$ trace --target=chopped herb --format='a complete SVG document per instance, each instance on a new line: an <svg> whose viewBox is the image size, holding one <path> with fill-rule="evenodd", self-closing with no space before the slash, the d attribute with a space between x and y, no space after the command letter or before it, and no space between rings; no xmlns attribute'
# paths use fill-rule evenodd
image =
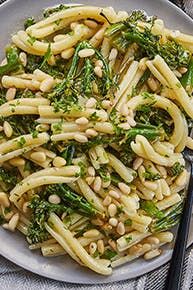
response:
<svg viewBox="0 0 193 290"><path fill-rule="evenodd" d="M125 237L126 242L129 243L132 241L132 236L129 236Z"/></svg>
<svg viewBox="0 0 193 290"><path fill-rule="evenodd" d="M25 144L26 142L25 138L23 136L21 137L20 138L17 142L18 146L22 148Z"/></svg>
<svg viewBox="0 0 193 290"><path fill-rule="evenodd" d="M117 252L109 249L106 249L104 253L101 257L102 259L106 259L111 260L116 256L117 256Z"/></svg>
<svg viewBox="0 0 193 290"><path fill-rule="evenodd" d="M35 19L32 17L27 18L24 22L24 29L26 29L36 23Z"/></svg>
<svg viewBox="0 0 193 290"><path fill-rule="evenodd" d="M29 43L32 47L33 45L36 40L36 38L32 36L29 36L27 40L28 44Z"/></svg>
<svg viewBox="0 0 193 290"><path fill-rule="evenodd" d="M155 173L150 170L151 169L146 169L146 170L143 174L144 178L147 180L154 181L160 179L161 179L161 175L159 173Z"/></svg>
<svg viewBox="0 0 193 290"><path fill-rule="evenodd" d="M130 219L128 219L124 222L125 226L131 226L132 224L132 220Z"/></svg>

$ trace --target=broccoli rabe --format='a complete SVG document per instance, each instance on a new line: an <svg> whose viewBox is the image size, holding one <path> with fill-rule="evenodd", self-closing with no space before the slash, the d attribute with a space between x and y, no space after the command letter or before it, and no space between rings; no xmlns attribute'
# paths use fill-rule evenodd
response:
<svg viewBox="0 0 193 290"><path fill-rule="evenodd" d="M24 22L24 29L26 29L36 23L35 19L32 17L27 18Z"/></svg>
<svg viewBox="0 0 193 290"><path fill-rule="evenodd" d="M17 183L17 178L18 172L16 168L10 169L8 170L2 167L0 167L0 182L2 181L5 187L6 188L2 188L7 191L12 189Z"/></svg>
<svg viewBox="0 0 193 290"><path fill-rule="evenodd" d="M146 170L143 175L146 180L154 181L160 179L161 177L162 176L158 173L155 173L150 170L151 169L146 169Z"/></svg>
<svg viewBox="0 0 193 290"><path fill-rule="evenodd" d="M192 92L193 92L193 59L192 57L189 63L187 72L183 75L180 81L183 86L191 96Z"/></svg>
<svg viewBox="0 0 193 290"><path fill-rule="evenodd" d="M184 165L180 164L179 162L175 162L173 166L167 169L169 175L173 177L176 176L180 175L180 174L184 169Z"/></svg>
<svg viewBox="0 0 193 290"><path fill-rule="evenodd" d="M0 76L4 75L5 74L9 74L10 72L14 72L18 70L22 67L21 63L19 59L18 49L16 47L12 46L11 46L6 49L6 54L7 64L0 66Z"/></svg>
<svg viewBox="0 0 193 290"><path fill-rule="evenodd" d="M144 210L149 216L154 217L160 219L164 217L164 213L158 209L153 201L145 200L141 200L140 204L140 208Z"/></svg>

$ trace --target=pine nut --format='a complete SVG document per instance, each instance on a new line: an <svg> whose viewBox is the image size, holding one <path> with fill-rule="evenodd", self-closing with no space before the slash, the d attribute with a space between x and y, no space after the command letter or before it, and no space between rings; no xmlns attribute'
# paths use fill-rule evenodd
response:
<svg viewBox="0 0 193 290"><path fill-rule="evenodd" d="M14 212L12 210L6 213L4 211L4 217L6 221L9 221L14 214Z"/></svg>
<svg viewBox="0 0 193 290"><path fill-rule="evenodd" d="M117 126L125 130L129 130L131 127L129 123L125 122L126 123L122 123Z"/></svg>
<svg viewBox="0 0 193 290"><path fill-rule="evenodd" d="M12 136L13 132L13 130L10 124L8 123L10 122L4 121L3 126L5 135L9 138Z"/></svg>
<svg viewBox="0 0 193 290"><path fill-rule="evenodd" d="M109 224L114 227L116 227L118 223L118 220L115 218L110 218L109 220Z"/></svg>
<svg viewBox="0 0 193 290"><path fill-rule="evenodd" d="M120 195L117 191L111 190L110 189L109 194L112 198L119 199L120 197Z"/></svg>
<svg viewBox="0 0 193 290"><path fill-rule="evenodd" d="M98 94L99 92L97 83L94 81L93 80L92 85L93 93Z"/></svg>
<svg viewBox="0 0 193 290"><path fill-rule="evenodd" d="M63 212L62 217L61 215L61 220L62 220L67 216L67 212Z"/></svg>
<svg viewBox="0 0 193 290"><path fill-rule="evenodd" d="M108 207L108 212L110 216L110 217L114 217L116 215L117 211L117 206L115 204L111 203Z"/></svg>
<svg viewBox="0 0 193 290"><path fill-rule="evenodd" d="M88 171L87 169L89 176L95 176L95 171L94 167L93 168L92 166L88 167Z"/></svg>
<svg viewBox="0 0 193 290"><path fill-rule="evenodd" d="M136 255L141 253L142 251L143 245L141 244L135 244L137 245L133 245L129 250L129 254L132 255ZM151 247L150 248L151 250Z"/></svg>
<svg viewBox="0 0 193 290"><path fill-rule="evenodd" d="M2 225L3 228L9 230L9 225L10 224L6 223Z"/></svg>
<svg viewBox="0 0 193 290"><path fill-rule="evenodd" d="M19 58L21 62L24 67L27 65L27 57L26 53L22 52L19 54Z"/></svg>
<svg viewBox="0 0 193 290"><path fill-rule="evenodd" d="M161 249L155 249L150 251L146 253L145 252L144 258L145 260L149 260L158 256L161 254Z"/></svg>
<svg viewBox="0 0 193 290"><path fill-rule="evenodd" d="M66 165L66 160L63 158L59 156L55 157L53 161L53 165L56 167L62 167Z"/></svg>
<svg viewBox="0 0 193 290"><path fill-rule="evenodd" d="M153 191L156 191L158 186L156 182L149 181L145 181L143 184L145 187Z"/></svg>
<svg viewBox="0 0 193 290"><path fill-rule="evenodd" d="M94 49L84 48L86 49L83 49L78 52L78 56L81 58L84 58L89 57L95 54L95 53Z"/></svg>
<svg viewBox="0 0 193 290"><path fill-rule="evenodd" d="M94 238L99 236L100 234L100 232L96 229L92 229L87 231L82 235L86 238Z"/></svg>
<svg viewBox="0 0 193 290"><path fill-rule="evenodd" d="M148 77L147 83L150 89L154 92L158 89L158 87L156 82L154 78L150 77L149 79Z"/></svg>
<svg viewBox="0 0 193 290"><path fill-rule="evenodd" d="M88 142L88 141L87 137L81 134L76 134L75 133L74 138L77 142L84 143Z"/></svg>
<svg viewBox="0 0 193 290"><path fill-rule="evenodd" d="M24 213L28 213L30 209L28 208L30 207L28 207L30 203L28 202L24 202L23 207L22 205L22 209Z"/></svg>
<svg viewBox="0 0 193 290"><path fill-rule="evenodd" d="M74 48L71 48L67 49L63 51L62 50L61 57L64 59L69 59L73 56L75 49Z"/></svg>
<svg viewBox="0 0 193 290"><path fill-rule="evenodd" d="M91 242L89 246L89 251L90 255L93 255L95 252L97 248L97 244L95 242Z"/></svg>
<svg viewBox="0 0 193 290"><path fill-rule="evenodd" d="M97 176L94 181L93 188L95 192L99 192L101 188L102 184L102 182L101 177Z"/></svg>
<svg viewBox="0 0 193 290"><path fill-rule="evenodd" d="M84 23L85 25L92 29L96 29L98 25L95 21L91 20L85 20Z"/></svg>
<svg viewBox="0 0 193 290"><path fill-rule="evenodd" d="M120 111L119 111L121 115L125 116L125 117L129 115L129 110L126 104L123 104L120 109Z"/></svg>
<svg viewBox="0 0 193 290"><path fill-rule="evenodd" d="M179 67L178 70L181 74L185 74L186 73L188 69L185 67Z"/></svg>
<svg viewBox="0 0 193 290"><path fill-rule="evenodd" d="M46 157L45 153L41 152L35 152L31 153L30 157L34 160L38 162L45 162L46 161Z"/></svg>
<svg viewBox="0 0 193 290"><path fill-rule="evenodd" d="M19 213L17 213L13 215L9 222L9 230L11 231L15 231L16 228L19 221Z"/></svg>
<svg viewBox="0 0 193 290"><path fill-rule="evenodd" d="M91 222L93 224L99 226L103 226L104 223L101 219L97 218L96 219L92 219Z"/></svg>
<svg viewBox="0 0 193 290"><path fill-rule="evenodd" d="M136 170L143 164L143 158L139 157L138 157L134 160L133 165L133 169Z"/></svg>
<svg viewBox="0 0 193 290"><path fill-rule="evenodd" d="M0 126L0 132L4 131L3 130L3 126Z"/></svg>
<svg viewBox="0 0 193 290"><path fill-rule="evenodd" d="M101 60L97 60L95 63L95 66L98 66L102 68L103 66L103 62Z"/></svg>
<svg viewBox="0 0 193 290"><path fill-rule="evenodd" d="M105 206L109 206L111 203L112 199L108 194L103 201L103 205Z"/></svg>
<svg viewBox="0 0 193 290"><path fill-rule="evenodd" d="M85 132L88 138L89 137L96 137L98 134L96 130L92 129L87 129Z"/></svg>
<svg viewBox="0 0 193 290"><path fill-rule="evenodd" d="M103 254L104 252L104 244L103 240L98 240L97 243L97 247L100 254Z"/></svg>
<svg viewBox="0 0 193 290"><path fill-rule="evenodd" d="M110 239L109 238L108 243L112 249L116 251L117 249L116 242L114 240Z"/></svg>
<svg viewBox="0 0 193 290"><path fill-rule="evenodd" d="M118 234L120 235L124 235L125 233L125 227L123 223L124 222L119 222L117 226L117 230L116 228Z"/></svg>
<svg viewBox="0 0 193 290"><path fill-rule="evenodd" d="M119 51L115 48L112 48L109 55L109 61L111 61L115 59L116 59L118 52Z"/></svg>
<svg viewBox="0 0 193 290"><path fill-rule="evenodd" d="M130 116L128 116L126 117L127 121L131 127L135 127L136 125L136 121L134 120L135 119Z"/></svg>
<svg viewBox="0 0 193 290"><path fill-rule="evenodd" d="M192 138L188 136L186 142L186 147L187 147L192 150L193 150L193 139Z"/></svg>
<svg viewBox="0 0 193 290"><path fill-rule="evenodd" d="M9 101L13 100L15 98L16 92L16 88L12 87L14 88L9 88L6 93L6 100Z"/></svg>
<svg viewBox="0 0 193 290"><path fill-rule="evenodd" d="M48 124L40 124L36 126L36 130L39 132L45 132L49 130L50 128Z"/></svg>
<svg viewBox="0 0 193 290"><path fill-rule="evenodd" d="M94 98L89 98L87 102L86 103L86 108L95 108L96 106L97 100Z"/></svg>
<svg viewBox="0 0 193 290"><path fill-rule="evenodd" d="M181 78L182 76L182 74L177 70L173 70L173 72L177 78Z"/></svg>
<svg viewBox="0 0 193 290"><path fill-rule="evenodd" d="M95 178L94 176L88 176L90 177L86 177L86 179L85 179L88 185L90 185L94 182Z"/></svg>
<svg viewBox="0 0 193 290"><path fill-rule="evenodd" d="M171 232L167 231L165 232L161 232L157 234L156 235L156 236L159 240L161 243L168 243L172 242L173 238L174 238L174 234Z"/></svg>
<svg viewBox="0 0 193 290"><path fill-rule="evenodd" d="M182 187L186 185L187 179L187 170L185 169L184 168L183 172L181 172L179 176L176 178L175 183L177 186Z"/></svg>
<svg viewBox="0 0 193 290"><path fill-rule="evenodd" d="M95 75L99 77L100 78L102 78L103 74L102 70L100 66L96 66L94 69L94 71Z"/></svg>
<svg viewBox="0 0 193 290"><path fill-rule="evenodd" d="M102 187L104 188L108 188L110 186L111 182L111 180L107 180L109 181L102 181Z"/></svg>
<svg viewBox="0 0 193 290"><path fill-rule="evenodd" d="M5 208L10 206L10 202L6 193L2 192L0 192L0 204L4 206Z"/></svg>
<svg viewBox="0 0 193 290"><path fill-rule="evenodd" d="M122 182L118 183L118 186L122 192L124 194L128 195L129 194L131 190L129 186Z"/></svg>
<svg viewBox="0 0 193 290"><path fill-rule="evenodd" d="M54 79L51 77L49 77L47 78L41 82L40 86L40 90L43 92L49 92L52 88L54 84Z"/></svg>
<svg viewBox="0 0 193 290"><path fill-rule="evenodd" d="M72 22L70 25L71 30L74 30L75 28L78 24L78 22Z"/></svg>
<svg viewBox="0 0 193 290"><path fill-rule="evenodd" d="M25 159L24 159L20 157L16 157L10 160L9 161L10 164L15 167L20 166L24 166L25 164Z"/></svg>
<svg viewBox="0 0 193 290"><path fill-rule="evenodd" d="M53 204L60 204L61 200L61 199L57 194L53 194L49 196L48 201Z"/></svg>
<svg viewBox="0 0 193 290"><path fill-rule="evenodd" d="M7 63L7 58L4 58L0 64L0 66L3 66L7 64L8 62Z"/></svg>
<svg viewBox="0 0 193 290"><path fill-rule="evenodd" d="M160 242L160 240L156 237L151 236L146 238L147 242L154 245L158 245Z"/></svg>
<svg viewBox="0 0 193 290"><path fill-rule="evenodd" d="M87 118L83 117L76 119L75 123L79 125L87 125L89 122Z"/></svg>
<svg viewBox="0 0 193 290"><path fill-rule="evenodd" d="M47 61L49 65L54 66L56 64L56 60L54 55L51 55L48 59Z"/></svg>
<svg viewBox="0 0 193 290"><path fill-rule="evenodd" d="M144 178L145 168L142 164L138 169L138 174L141 181L143 184L145 181L145 176Z"/></svg>
<svg viewBox="0 0 193 290"><path fill-rule="evenodd" d="M103 105L101 106L105 109L107 109L111 108L112 104L111 101L107 100L103 100L101 104Z"/></svg>

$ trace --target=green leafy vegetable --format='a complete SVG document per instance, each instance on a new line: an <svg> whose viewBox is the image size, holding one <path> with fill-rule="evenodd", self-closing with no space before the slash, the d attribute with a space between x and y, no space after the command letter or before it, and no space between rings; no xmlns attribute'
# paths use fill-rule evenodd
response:
<svg viewBox="0 0 193 290"><path fill-rule="evenodd" d="M164 217L164 213L158 209L153 201L146 200L142 200L140 203L140 208L144 210L149 216L154 217L160 219Z"/></svg>
<svg viewBox="0 0 193 290"><path fill-rule="evenodd" d="M18 70L22 67L19 59L18 50L16 47L11 46L7 48L6 51L7 64L4 65L0 67L0 76L4 75L5 74L9 74L10 72L14 72Z"/></svg>
<svg viewBox="0 0 193 290"><path fill-rule="evenodd" d="M117 256L117 252L110 249L106 249L104 253L101 257L102 259L106 259L111 260L116 256Z"/></svg>
<svg viewBox="0 0 193 290"><path fill-rule="evenodd" d="M155 173L150 170L151 169L146 169L146 170L143 175L146 180L154 181L160 179L161 177L162 176L158 173Z"/></svg>
<svg viewBox="0 0 193 290"><path fill-rule="evenodd" d="M181 83L186 90L191 94L193 90L193 59L192 57L189 63L187 72L183 75L180 81L181 81Z"/></svg>
<svg viewBox="0 0 193 290"><path fill-rule="evenodd" d="M173 166L167 169L169 175L173 177L176 176L180 175L180 174L184 169L184 165L183 165L178 162L175 162Z"/></svg>
<svg viewBox="0 0 193 290"><path fill-rule="evenodd" d="M35 19L32 17L27 18L24 22L24 29L26 29L36 23Z"/></svg>
<svg viewBox="0 0 193 290"><path fill-rule="evenodd" d="M61 155L66 161L66 165L70 165L72 164L72 160L75 153L75 146L73 144L69 144L71 145L68 145L66 149L61 153Z"/></svg>
<svg viewBox="0 0 193 290"><path fill-rule="evenodd" d="M71 8L70 7L63 4L61 4L52 8L45 9L43 12L43 16L46 18L53 14L54 13L64 10L69 9L67 8Z"/></svg>
<svg viewBox="0 0 193 290"><path fill-rule="evenodd" d="M8 170L2 167L0 167L0 182L3 182L5 184L6 188L3 190L11 190L17 183L17 178L18 172L16 168L10 169Z"/></svg>

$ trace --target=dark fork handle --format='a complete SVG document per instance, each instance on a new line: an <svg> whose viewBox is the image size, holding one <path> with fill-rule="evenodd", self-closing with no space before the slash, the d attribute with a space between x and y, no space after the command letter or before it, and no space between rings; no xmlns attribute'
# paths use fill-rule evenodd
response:
<svg viewBox="0 0 193 290"><path fill-rule="evenodd" d="M164 290L179 290L180 288L182 272L185 253L190 224L192 212L193 198L193 167L191 163L191 172L188 189L187 196L184 204L183 211L180 222L174 248L170 266L166 280L165 286Z"/></svg>

